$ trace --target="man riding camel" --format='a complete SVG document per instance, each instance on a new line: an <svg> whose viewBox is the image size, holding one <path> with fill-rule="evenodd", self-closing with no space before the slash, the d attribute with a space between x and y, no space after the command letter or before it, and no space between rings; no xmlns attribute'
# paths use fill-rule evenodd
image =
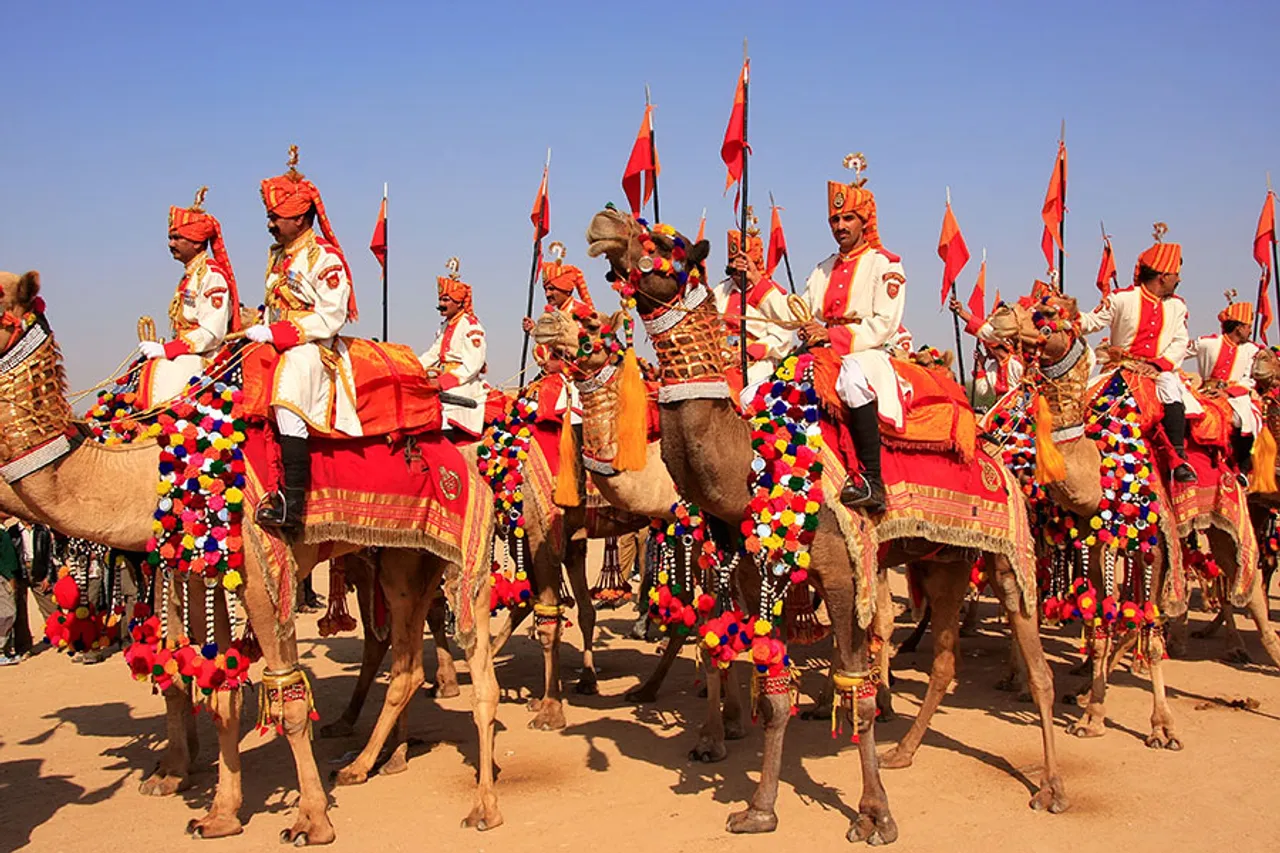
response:
<svg viewBox="0 0 1280 853"><path fill-rule="evenodd" d="M1024 364L1008 343L995 336L989 323L979 319L962 304L957 297L951 296L948 307L964 324L964 331L977 339L982 353L974 368L974 393L978 398L991 393L997 400L1019 383L1025 369Z"/></svg>
<svg viewBox="0 0 1280 853"><path fill-rule="evenodd" d="M850 155L844 162L860 176L852 183L828 182L828 221L839 251L820 263L807 280L804 298L813 318L798 331L801 341L811 346L828 345L842 357L835 390L847 409L848 424L862 471L860 475L851 471L839 497L844 505L880 513L884 508L884 487L881 475L880 418L902 430L904 415L901 393L889 353L900 328L905 301L905 275L899 257L883 248L878 235L875 200L860 174L866 164L861 155Z"/></svg>
<svg viewBox="0 0 1280 853"><path fill-rule="evenodd" d="M275 241L270 250L265 292L266 322L248 328L244 334L252 341L273 345L280 353L272 384L271 407L280 439L283 473L282 489L264 499L255 516L258 524L294 533L300 531L310 474L307 438L311 432L359 437L363 432L356 408L352 371L346 344L337 336L346 323L358 318L350 271L332 229L318 189L297 170L297 147L291 146L287 173L261 182L261 193L267 214L268 229ZM317 236L312 227L318 223L322 236Z"/></svg>
<svg viewBox="0 0 1280 853"><path fill-rule="evenodd" d="M1177 456L1172 469L1173 480L1183 483L1196 483L1196 474L1186 460L1187 413L1200 414L1202 410L1176 371L1187 356L1189 338L1186 303L1174 293L1180 282L1182 256L1180 244L1161 242L1168 225L1155 223L1155 243L1140 255L1135 265L1133 287L1110 294L1093 312L1080 313L1081 330L1086 335L1109 328L1112 348L1120 351L1122 358L1148 366L1156 371L1155 384L1156 395L1164 410L1162 422L1165 433Z"/></svg>
<svg viewBox="0 0 1280 853"><path fill-rule="evenodd" d="M487 345L484 329L474 313L471 286L460 280L458 259L454 256L446 263L449 275L437 278L438 300L437 308L444 322L431 347L420 356L420 361L442 390L454 396L475 401L475 407L468 407L454 403L443 403L442 410L445 428L462 434L455 436L465 441L479 440L483 430L486 404L490 388L483 378L487 368Z"/></svg>
<svg viewBox="0 0 1280 853"><path fill-rule="evenodd" d="M558 240L548 246L552 260L542 263L541 275L544 294L547 300L545 313L558 311L572 317L589 315L595 310L585 277L580 268L563 262L565 247ZM581 441L581 407L576 385L562 380L551 409L544 409L541 401L539 407L540 415L547 416L553 414L558 417L567 414L580 444ZM535 345L532 356L544 375L559 376L564 373L565 365L550 349L542 345ZM533 331L535 320L525 317L521 327L527 332Z"/></svg>
<svg viewBox="0 0 1280 853"><path fill-rule="evenodd" d="M1250 340L1254 315L1253 304L1248 302L1234 302L1235 291L1227 291L1228 306L1218 314L1221 334L1202 336L1191 342L1187 356L1195 359L1205 392L1223 392L1232 411L1232 427L1231 444L1235 463L1242 479L1247 483L1247 476L1252 470L1251 456L1254 438L1262 424L1261 412L1252 395L1254 384L1252 373L1254 361L1261 348Z"/></svg>
<svg viewBox="0 0 1280 853"><path fill-rule="evenodd" d="M218 220L204 211L202 206L208 187L200 187L190 208L169 207L168 242L170 254L186 268L170 303L168 312L173 338L169 342L143 341L138 347L148 361L139 376L139 396L144 407L151 407L180 396L191 378L202 374L207 363L217 352L229 331L238 331L240 327L238 291Z"/></svg>
<svg viewBox="0 0 1280 853"><path fill-rule="evenodd" d="M771 379L779 363L792 348L792 335L781 323L793 320L783 288L764 272L765 262L763 241L755 229L749 228L746 252L742 249L739 230L727 231L728 263L726 269L726 278L711 290L718 311L728 316L728 346L731 352L738 352L740 324L738 317L741 307L742 279L746 278L747 294L746 318L748 371L740 398L744 407L751 403L760 384Z"/></svg>

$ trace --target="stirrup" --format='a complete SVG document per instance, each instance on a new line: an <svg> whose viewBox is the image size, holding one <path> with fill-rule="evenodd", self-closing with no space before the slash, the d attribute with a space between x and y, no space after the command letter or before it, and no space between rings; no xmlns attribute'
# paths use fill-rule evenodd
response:
<svg viewBox="0 0 1280 853"><path fill-rule="evenodd" d="M264 528L277 529L288 532L296 531L301 528L301 519L294 519L289 511L289 503L282 490L278 489L266 495L255 513L255 520L258 525Z"/></svg>
<svg viewBox="0 0 1280 853"><path fill-rule="evenodd" d="M842 505L852 509L864 509L873 514L883 512L885 508L883 486L878 487L863 475L851 473L846 480L840 492L839 499Z"/></svg>

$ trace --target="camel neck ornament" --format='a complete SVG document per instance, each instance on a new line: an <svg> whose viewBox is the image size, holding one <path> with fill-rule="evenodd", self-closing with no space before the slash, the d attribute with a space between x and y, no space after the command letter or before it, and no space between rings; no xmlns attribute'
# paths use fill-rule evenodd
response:
<svg viewBox="0 0 1280 853"><path fill-rule="evenodd" d="M0 437L0 477L12 484L66 456L72 449L70 438L74 434L71 409L64 396L66 388L65 375L59 350L42 313L34 310L25 314L10 340L10 344L0 355L0 414L7 425Z"/></svg>

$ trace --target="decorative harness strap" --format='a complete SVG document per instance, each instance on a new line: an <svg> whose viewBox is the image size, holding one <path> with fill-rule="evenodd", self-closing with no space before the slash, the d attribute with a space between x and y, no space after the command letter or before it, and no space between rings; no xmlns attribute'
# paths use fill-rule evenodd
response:
<svg viewBox="0 0 1280 853"><path fill-rule="evenodd" d="M55 342L41 320L31 325L14 346L0 357L0 399L8 400L9 423L0 442L0 476L8 483L14 483L60 459L71 451L70 430L71 410L65 399L59 354Z"/></svg>

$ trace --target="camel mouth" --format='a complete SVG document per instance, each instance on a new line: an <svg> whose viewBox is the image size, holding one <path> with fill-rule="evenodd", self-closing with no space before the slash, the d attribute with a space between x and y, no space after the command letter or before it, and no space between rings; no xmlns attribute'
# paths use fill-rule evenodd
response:
<svg viewBox="0 0 1280 853"><path fill-rule="evenodd" d="M588 243L588 257L597 257L604 255L613 260L615 256L625 250L630 237L630 222L619 211L606 209L595 214L588 226L586 236Z"/></svg>

